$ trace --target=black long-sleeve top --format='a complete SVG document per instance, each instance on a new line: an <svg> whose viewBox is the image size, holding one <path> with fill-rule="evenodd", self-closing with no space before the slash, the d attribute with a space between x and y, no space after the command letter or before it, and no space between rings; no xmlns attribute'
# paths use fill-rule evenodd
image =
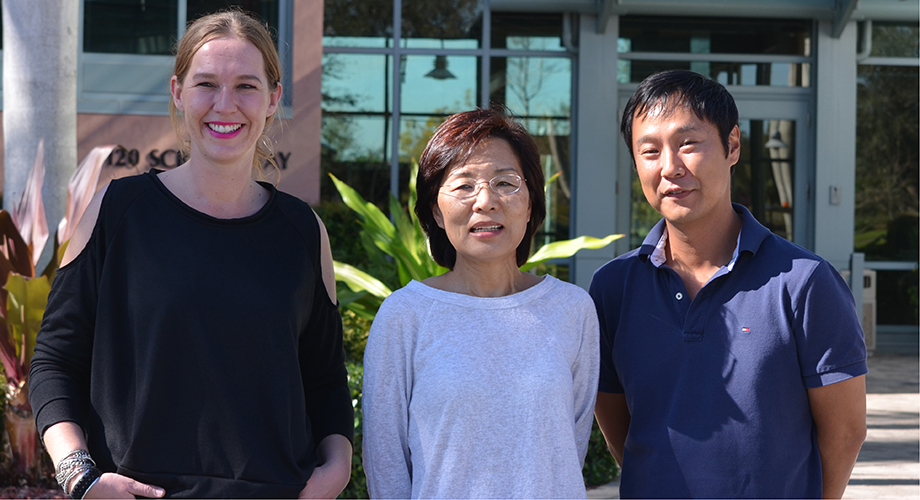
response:
<svg viewBox="0 0 920 500"><path fill-rule="evenodd" d="M168 497L296 497L316 466L315 445L330 434L353 435L353 409L347 383L339 313L326 292L321 273L319 227L310 206L267 185L271 199L256 215L239 219L217 219L190 208L171 194L153 173L113 181L107 190L91 239L78 257L57 272L31 364L30 397L40 433L57 422L72 421L84 428L90 452L102 470L120 473L166 489Z"/></svg>

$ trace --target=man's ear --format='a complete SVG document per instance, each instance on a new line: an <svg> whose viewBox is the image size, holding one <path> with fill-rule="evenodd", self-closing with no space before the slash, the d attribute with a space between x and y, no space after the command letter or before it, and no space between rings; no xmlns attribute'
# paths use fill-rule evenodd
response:
<svg viewBox="0 0 920 500"><path fill-rule="evenodd" d="M741 140L739 127L735 125L729 134L728 141L728 151L727 158L730 162L731 165L735 165L740 159Z"/></svg>

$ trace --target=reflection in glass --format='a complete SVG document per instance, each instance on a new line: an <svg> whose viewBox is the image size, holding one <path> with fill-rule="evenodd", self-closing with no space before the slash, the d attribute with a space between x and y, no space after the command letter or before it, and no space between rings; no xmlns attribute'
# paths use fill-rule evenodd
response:
<svg viewBox="0 0 920 500"><path fill-rule="evenodd" d="M492 57L491 62L491 78L490 101L506 104L515 114L525 117L569 117L571 102L571 80L572 64L569 58L521 57Z"/></svg>
<svg viewBox="0 0 920 500"><path fill-rule="evenodd" d="M323 17L324 25L323 47L374 47L379 48L387 46L387 41L393 37L393 0L356 1L350 0L325 0Z"/></svg>
<svg viewBox="0 0 920 500"><path fill-rule="evenodd" d="M788 120L741 120L741 157L732 174L732 200L747 207L758 221L778 235L792 241L793 237L794 188L795 122Z"/></svg>
<svg viewBox="0 0 920 500"><path fill-rule="evenodd" d="M208 14L232 7L238 7L254 15L268 24L277 35L278 25L278 0L187 0L187 19L191 21ZM143 5L148 5L152 3L150 0L145 0L140 2L134 1Z"/></svg>
<svg viewBox="0 0 920 500"><path fill-rule="evenodd" d="M810 63L732 63L728 62L621 60L618 67L619 71L618 82L623 83L638 83L654 73L672 69L684 69L697 72L715 80L724 85L790 87L810 87Z"/></svg>
<svg viewBox="0 0 920 500"><path fill-rule="evenodd" d="M491 19L491 43L493 48L503 48L517 50L561 51L565 49L563 45L563 16L559 14L504 12L493 12Z"/></svg>
<svg viewBox="0 0 920 500"><path fill-rule="evenodd" d="M920 180L920 132L918 122L920 71L917 67L860 65L858 69L857 106L855 221L854 247L856 251L865 253L868 260L918 261L918 224Z"/></svg>
<svg viewBox="0 0 920 500"><path fill-rule="evenodd" d="M402 37L406 39L408 48L426 48L471 49L480 47L482 27L482 2L478 0L402 0Z"/></svg>
<svg viewBox="0 0 920 500"><path fill-rule="evenodd" d="M85 0L84 7L83 43L85 52L105 53L167 55L172 53L173 43L177 35L178 9L176 0L151 0L144 2L133 0Z"/></svg>
<svg viewBox="0 0 920 500"><path fill-rule="evenodd" d="M323 55L322 78L322 98L324 111L345 112L384 112L387 104L388 86L390 82L389 75L392 62L388 56L373 54L365 54L327 53Z"/></svg>
<svg viewBox="0 0 920 500"><path fill-rule="evenodd" d="M491 62L491 85L490 102L506 105L534 138L540 151L545 177L549 179L557 175L546 191L547 216L542 229L535 236L534 248L553 241L569 238L571 195L570 187L571 135L571 105L572 97L571 80L572 64L571 59L563 57L492 57Z"/></svg>
<svg viewBox="0 0 920 500"><path fill-rule="evenodd" d="M684 53L797 55L806 56L811 54L811 20L772 20L737 18L712 19L668 17L621 16L619 37L629 40L630 50L636 52L661 52Z"/></svg>
<svg viewBox="0 0 920 500"><path fill-rule="evenodd" d="M479 101L477 92L480 70L479 58L474 56L451 56L412 55L404 57L402 63L401 114L419 113L424 114L446 115L474 108ZM449 71L453 78L435 78L431 72L438 69L439 59L444 69Z"/></svg>
<svg viewBox="0 0 920 500"><path fill-rule="evenodd" d="M902 57L915 58L920 57L920 25L916 23L872 22L872 45L870 55L874 57ZM860 36L865 26L860 24Z"/></svg>
<svg viewBox="0 0 920 500"><path fill-rule="evenodd" d="M381 207L385 207L389 196L390 170L386 153L388 129L387 120L384 116L323 113L322 124L321 167L323 174L321 181L321 199L325 201L337 197L337 192L326 174L331 173L355 189L367 200Z"/></svg>

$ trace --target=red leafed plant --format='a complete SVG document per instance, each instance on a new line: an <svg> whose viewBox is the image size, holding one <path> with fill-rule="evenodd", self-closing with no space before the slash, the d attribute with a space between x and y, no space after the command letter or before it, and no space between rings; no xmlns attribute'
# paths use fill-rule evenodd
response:
<svg viewBox="0 0 920 500"><path fill-rule="evenodd" d="M67 242L90 200L99 187L100 173L107 158L114 146L95 148L80 165L69 183L65 218L60 222L55 255L41 276L36 276L35 266L50 235L41 192L44 176L43 145L40 141L35 162L20 200L11 213L0 209L0 362L6 379L4 421L11 452L10 470L0 471L11 480L24 480L33 483L50 477L41 447L28 395L28 373L37 335L47 302L51 280Z"/></svg>

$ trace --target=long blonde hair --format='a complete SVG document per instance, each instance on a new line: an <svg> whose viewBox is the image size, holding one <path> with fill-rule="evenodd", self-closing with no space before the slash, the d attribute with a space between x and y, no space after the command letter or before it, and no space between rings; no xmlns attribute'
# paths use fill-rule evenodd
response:
<svg viewBox="0 0 920 500"><path fill-rule="evenodd" d="M195 54L203 45L216 38L233 37L252 43L262 55L270 92L276 90L282 78L282 66L268 27L245 12L235 9L219 12L201 17L190 24L186 32L177 45L174 73L180 86L183 83ZM266 162L271 163L276 170L280 170L274 158L274 149L271 141L265 133L281 110L280 102L274 113L266 119L262 135L257 142L253 165L262 178L262 165ZM190 152L190 140L181 134L179 114L173 99L169 99L169 115L179 143L180 151L187 157Z"/></svg>

